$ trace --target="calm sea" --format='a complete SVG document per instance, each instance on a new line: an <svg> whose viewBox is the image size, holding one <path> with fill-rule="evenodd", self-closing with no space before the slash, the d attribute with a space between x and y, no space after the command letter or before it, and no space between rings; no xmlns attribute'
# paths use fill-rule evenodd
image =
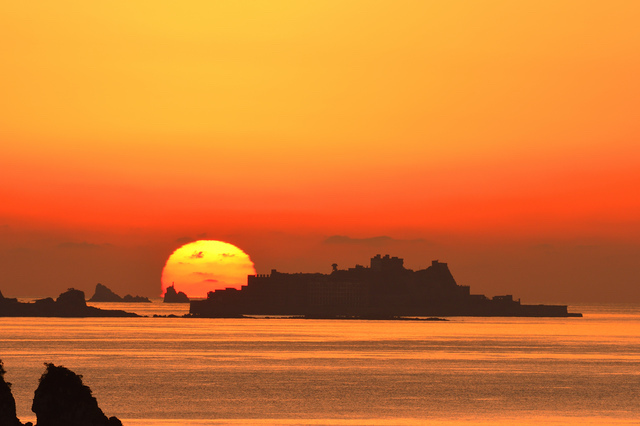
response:
<svg viewBox="0 0 640 426"><path fill-rule="evenodd" d="M105 414L118 416L126 426L140 425L189 426L228 424L501 424L636 424L640 423L640 305L573 305L569 311L584 312L585 318L551 319L457 317L444 322L272 319L202 319L158 318L106 319L0 318L0 357L4 362L22 421L36 421L29 407L46 361L61 364L84 376ZM104 308L132 310L141 313L185 313L188 305L164 305L157 301L152 304L94 304Z"/></svg>

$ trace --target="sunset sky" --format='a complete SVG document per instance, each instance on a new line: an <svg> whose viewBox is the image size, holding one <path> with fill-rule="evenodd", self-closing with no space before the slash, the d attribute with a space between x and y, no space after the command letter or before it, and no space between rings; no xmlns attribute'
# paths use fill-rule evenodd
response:
<svg viewBox="0 0 640 426"><path fill-rule="evenodd" d="M94 2L61 0L54 2L0 2L0 290L7 297L55 296L70 286L92 293L98 281L123 294L159 295L161 270L170 254L184 243L203 238L235 243L250 256L258 272L330 272L333 261L346 269L381 252L403 257L408 268L426 268L434 258L448 263L459 284L489 295L511 293L527 302L640 301L640 1L273 1L124 1Z"/></svg>

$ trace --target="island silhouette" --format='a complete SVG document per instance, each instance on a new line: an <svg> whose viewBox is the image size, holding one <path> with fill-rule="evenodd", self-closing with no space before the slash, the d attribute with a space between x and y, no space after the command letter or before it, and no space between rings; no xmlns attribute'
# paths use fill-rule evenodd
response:
<svg viewBox="0 0 640 426"><path fill-rule="evenodd" d="M490 298L482 294L471 294L470 287L457 284L446 263L434 260L428 268L415 271L405 268L403 258L378 255L370 259L370 267L360 265L342 270L334 263L331 274L313 273L284 273L272 270L270 274L249 275L247 284L240 289L230 288L208 292L206 300L191 301L189 315L193 317L241 317L245 315L273 315L302 316L308 318L337 318L392 319L404 317L457 316L565 317L582 317L580 313L569 313L566 305L525 305L511 295L503 295Z"/></svg>
<svg viewBox="0 0 640 426"><path fill-rule="evenodd" d="M191 301L186 294L182 291L178 292L176 291L173 282L172 285L167 287L164 297L163 302L166 303L188 303Z"/></svg>
<svg viewBox="0 0 640 426"><path fill-rule="evenodd" d="M56 300L50 298L39 299L34 302L20 302L15 298L5 298L0 292L0 317L137 317L140 315L120 310L107 310L89 306L86 303L84 292L72 288L60 294Z"/></svg>
<svg viewBox="0 0 640 426"><path fill-rule="evenodd" d="M372 258L368 267L359 265L341 271L335 263L331 274L313 273L283 273L273 269L270 274L248 275L247 284L240 289L230 288L208 292L206 300L190 300L184 292L176 292L174 285L167 287L163 303L190 303L189 317L209 317L239 318L248 315L298 316L308 318L406 319L410 317L460 316L566 317L582 317L581 313L569 313L567 305L525 305L508 294L490 298L482 294L471 294L470 287L457 284L446 263L434 260L428 268L415 271L404 267L403 258L377 255ZM0 292L0 316L19 317L136 317L140 315L120 310L108 310L87 306L83 291L70 288L55 300L51 298L39 299L31 303L20 302L14 298L5 298ZM96 287L97 299L120 297L99 283Z"/></svg>
<svg viewBox="0 0 640 426"><path fill-rule="evenodd" d="M107 417L100 408L89 387L83 384L81 376L62 366L56 366L50 363L45 363L46 368L35 391L31 410L36 414L37 426L122 426L121 421L116 417ZM0 360L0 426L34 426L30 421L23 425L17 417L15 400L11 392L11 384L5 381L4 376L5 372L2 360Z"/></svg>
<svg viewBox="0 0 640 426"><path fill-rule="evenodd" d="M110 289L106 286L97 282L94 294L89 300L91 302L112 302L135 303L152 303L147 297L139 296L138 295L134 296L128 294L122 297L115 293Z"/></svg>

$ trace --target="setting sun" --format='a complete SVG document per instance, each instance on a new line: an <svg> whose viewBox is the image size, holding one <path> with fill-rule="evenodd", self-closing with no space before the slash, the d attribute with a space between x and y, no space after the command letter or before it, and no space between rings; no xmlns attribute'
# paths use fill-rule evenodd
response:
<svg viewBox="0 0 640 426"><path fill-rule="evenodd" d="M0 425L208 426L252 424L435 425L639 424L640 399L640 0L487 0L323 0L204 0L0 1L0 318Z"/></svg>
<svg viewBox="0 0 640 426"><path fill-rule="evenodd" d="M177 290L185 292L189 297L206 297L207 292L231 287L239 289L242 285L246 284L247 276L255 274L254 265L249 256L239 248L226 242L211 240L199 240L182 246L173 252L166 262L162 275L162 289L163 295L167 287L174 284Z"/></svg>

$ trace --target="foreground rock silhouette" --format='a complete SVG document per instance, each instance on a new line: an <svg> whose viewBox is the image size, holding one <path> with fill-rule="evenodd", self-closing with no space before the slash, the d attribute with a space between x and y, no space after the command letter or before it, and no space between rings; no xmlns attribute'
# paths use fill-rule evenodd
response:
<svg viewBox="0 0 640 426"><path fill-rule="evenodd" d="M82 376L76 374L67 368L49 363L45 363L46 369L40 379L39 385L35 392L32 407L32 411L36 414L37 420L36 426L122 426L121 421L116 417L107 418L98 406L97 401L92 395L90 388L82 383ZM5 381L4 376L5 372L2 360L0 360L0 426L34 426L30 421L23 425L17 417L15 400L10 390L11 384Z"/></svg>
<svg viewBox="0 0 640 426"><path fill-rule="evenodd" d="M183 292L176 292L173 284L167 288L164 297L163 303L189 303L190 301L187 295Z"/></svg>
<svg viewBox="0 0 640 426"><path fill-rule="evenodd" d="M14 298L4 298L0 292L0 317L137 317L140 315L120 310L106 310L86 305L84 292L74 289L70 289L60 295L56 300L51 298L39 299L32 303L23 303Z"/></svg>
<svg viewBox="0 0 640 426"><path fill-rule="evenodd" d="M92 302L115 302L138 303L152 303L147 297L139 296L133 296L128 294L122 297L115 293L105 285L98 283L96 286L94 294L89 301Z"/></svg>
<svg viewBox="0 0 640 426"><path fill-rule="evenodd" d="M11 392L11 384L5 381L4 376L5 372L2 360L0 360L0 425L5 426L22 426L22 424L16 416L16 407L15 400Z"/></svg>
<svg viewBox="0 0 640 426"><path fill-rule="evenodd" d="M37 418L37 426L122 426L121 421L115 417L107 418L98 405L89 387L83 384L81 376L62 366L56 366L50 363L45 363L46 370L40 379L39 385L35 392L32 409Z"/></svg>

